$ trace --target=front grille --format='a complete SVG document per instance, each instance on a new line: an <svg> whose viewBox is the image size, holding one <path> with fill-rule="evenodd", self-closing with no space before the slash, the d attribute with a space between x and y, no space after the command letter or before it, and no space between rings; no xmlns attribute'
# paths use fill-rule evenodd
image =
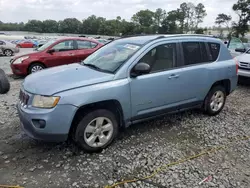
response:
<svg viewBox="0 0 250 188"><path fill-rule="evenodd" d="M22 106L26 106L28 103L30 96L26 93L24 91L20 90L19 97L20 102Z"/></svg>
<svg viewBox="0 0 250 188"><path fill-rule="evenodd" d="M249 69L250 71L250 63L244 62L240 62L239 65L239 67L245 69Z"/></svg>

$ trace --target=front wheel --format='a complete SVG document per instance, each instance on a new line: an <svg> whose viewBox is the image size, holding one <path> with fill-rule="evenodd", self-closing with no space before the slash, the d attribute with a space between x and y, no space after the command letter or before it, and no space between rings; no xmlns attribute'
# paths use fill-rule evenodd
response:
<svg viewBox="0 0 250 188"><path fill-rule="evenodd" d="M112 142L116 137L118 133L118 125L116 117L113 113L109 111L104 109L99 109L101 110L96 110L89 113L85 116L82 119L78 125L75 132L75 141L85 150L89 152L95 152L100 151L110 145Z"/></svg>
<svg viewBox="0 0 250 188"><path fill-rule="evenodd" d="M7 50L4 50L4 55L9 57L10 56L14 55L13 54L13 51L9 49L5 49Z"/></svg>
<svg viewBox="0 0 250 188"><path fill-rule="evenodd" d="M218 85L218 86L213 87L209 92L204 102L204 109L205 113L211 116L213 116L219 114L223 108L225 104L227 94L226 96L226 93L225 88L222 86Z"/></svg>
<svg viewBox="0 0 250 188"><path fill-rule="evenodd" d="M45 68L44 65L43 65L40 63L36 63L32 64L29 68L28 73L31 74L32 74L39 71L43 70Z"/></svg>

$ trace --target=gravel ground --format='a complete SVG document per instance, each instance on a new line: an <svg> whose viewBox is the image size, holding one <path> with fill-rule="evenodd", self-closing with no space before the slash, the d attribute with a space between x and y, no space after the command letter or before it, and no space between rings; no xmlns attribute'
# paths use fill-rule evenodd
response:
<svg viewBox="0 0 250 188"><path fill-rule="evenodd" d="M151 174L157 167L200 152L205 149L227 143L231 137L250 135L250 84L239 85L236 91L229 96L224 110L217 117L209 117L196 110L173 115L169 115L159 119L139 124L134 125L122 132L117 140L107 149L100 153L94 154L86 154L70 142L60 143L47 143L35 141L29 138L20 130L19 121L15 107L20 86L22 80L10 78L11 84L11 90L7 95L0 95L0 184L17 185L21 185L26 188L43 187L59 187L63 188L76 187L86 188L89 187L103 187L123 179L130 179L140 175L140 177ZM147 181L140 181L123 185L119 187L148 187L205 188L209 187L226 188L250 188L250 140L232 142L227 148L193 160L166 169ZM208 176L212 176L211 180L200 185L198 183Z"/></svg>

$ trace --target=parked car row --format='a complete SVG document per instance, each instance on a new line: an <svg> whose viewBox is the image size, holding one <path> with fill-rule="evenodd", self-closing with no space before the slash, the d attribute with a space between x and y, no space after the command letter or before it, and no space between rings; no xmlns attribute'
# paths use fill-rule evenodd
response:
<svg viewBox="0 0 250 188"><path fill-rule="evenodd" d="M62 39L48 42L32 54L15 57L11 60L11 68L15 74L24 75L35 72L25 78L20 91L19 101L17 106L22 128L30 137L40 140L53 141L64 141L71 138L86 151L95 152L107 147L111 144L118 134L121 127L127 127L134 123L143 121L169 113L181 111L193 108L200 108L207 114L212 116L220 113L224 106L228 95L235 90L237 83L238 64L233 59L227 47L218 39L212 37L196 35L171 35L165 36L156 35L152 36L142 36L122 38L103 45L95 40L91 40L83 37ZM52 67L59 65L65 65L40 71L46 67Z"/></svg>
<svg viewBox="0 0 250 188"><path fill-rule="evenodd" d="M15 45L7 41L1 40L0 41L0 55L11 56L14 54L19 52L19 48Z"/></svg>
<svg viewBox="0 0 250 188"><path fill-rule="evenodd" d="M49 41L39 48L37 48L34 52L13 57L10 61L12 70L14 74L19 75L25 76L32 73L39 71L46 68L80 62L90 55L92 53L102 46L103 44L95 40L89 40L91 39L76 37L78 38L69 38L51 40Z"/></svg>

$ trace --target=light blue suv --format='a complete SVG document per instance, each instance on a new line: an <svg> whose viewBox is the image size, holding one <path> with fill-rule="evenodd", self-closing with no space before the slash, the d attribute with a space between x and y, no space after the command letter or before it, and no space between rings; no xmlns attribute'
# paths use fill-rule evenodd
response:
<svg viewBox="0 0 250 188"><path fill-rule="evenodd" d="M27 77L22 84L20 92L20 101L17 105L22 127L29 136L35 139L51 141L65 141L70 137L84 149L90 152L98 151L108 146L116 137L121 127L127 127L132 124L172 112L176 112L192 108L200 108L209 115L217 115L223 108L227 97L237 86L237 64L233 59L225 45L219 40L208 36L198 35L152 35L123 38L118 39L104 46L80 63L52 68L35 73Z"/></svg>

